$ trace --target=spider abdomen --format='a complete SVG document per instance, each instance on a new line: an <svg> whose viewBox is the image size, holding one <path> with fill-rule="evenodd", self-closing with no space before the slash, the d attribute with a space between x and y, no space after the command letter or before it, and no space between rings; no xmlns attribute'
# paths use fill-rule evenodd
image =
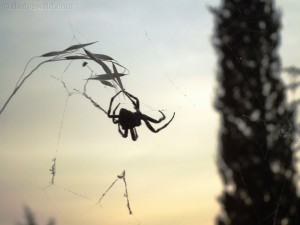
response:
<svg viewBox="0 0 300 225"><path fill-rule="evenodd" d="M123 130L124 129L130 129L141 125L141 118L139 114L139 113L129 111L129 110L122 108L121 107L119 114L119 122Z"/></svg>

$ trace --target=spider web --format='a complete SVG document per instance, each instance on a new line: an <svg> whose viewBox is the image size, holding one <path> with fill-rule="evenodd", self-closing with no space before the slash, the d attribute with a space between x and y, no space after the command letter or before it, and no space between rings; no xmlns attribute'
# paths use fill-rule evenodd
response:
<svg viewBox="0 0 300 225"><path fill-rule="evenodd" d="M54 187L58 189L68 193L74 195L79 198L92 202L94 198L88 197L86 195L80 193L61 185L56 183L55 179L57 168L57 159L61 141L62 137L62 131L69 99L69 98L75 94L80 94L88 100L98 109L106 114L108 112L102 108L94 99L87 94L87 88L89 80L87 80L83 86L83 92L76 89L72 91L69 90L64 80L64 76L73 61L71 61L66 67L62 74L60 78L53 76L52 77L61 83L62 86L65 90L67 97L64 104L62 116L60 124L56 147L55 156L52 160L52 164L49 170L51 175L51 179L48 185L42 189L49 201L53 201L49 196L48 192L50 188ZM125 169L111 184L108 188L101 196L98 201L91 209L91 210L97 206L100 205L104 198L117 182L118 180L122 180L124 185L124 196L122 196L126 198L126 206L130 215L134 214L133 213L130 204L127 186L126 175ZM91 72L91 78L93 78L93 75L96 74L92 68L84 61L82 65L84 68L86 65ZM111 83L99 81L108 86L116 88L116 86L112 86ZM59 206L55 205L56 210L60 212ZM76 37L73 30L73 36L75 41L77 41ZM122 83L118 83L121 89L123 87ZM116 63L120 66L127 70L127 69L118 63ZM120 79L119 77L119 82L121 82ZM136 221L138 221L135 216Z"/></svg>

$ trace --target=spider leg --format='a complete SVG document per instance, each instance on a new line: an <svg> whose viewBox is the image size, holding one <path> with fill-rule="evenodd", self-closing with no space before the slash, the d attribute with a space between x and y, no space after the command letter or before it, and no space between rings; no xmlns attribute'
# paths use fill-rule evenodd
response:
<svg viewBox="0 0 300 225"><path fill-rule="evenodd" d="M116 119L120 117L117 115L115 115L116 111L118 108L120 104L120 102L115 108L113 112L113 113L110 118L112 118L113 123L115 123L115 124L119 122L119 121L120 120Z"/></svg>
<svg viewBox="0 0 300 225"><path fill-rule="evenodd" d="M125 91L124 92L129 99L132 103L137 111L139 111L139 102L138 98L129 93Z"/></svg>
<svg viewBox="0 0 300 225"><path fill-rule="evenodd" d="M165 128L170 124L173 119L175 115L175 111L171 119L166 124L161 127L157 129L154 129L148 120L144 118L142 118L146 125L149 129L150 130L155 133L156 133Z"/></svg>
<svg viewBox="0 0 300 225"><path fill-rule="evenodd" d="M159 111L162 115L162 117L158 119L159 120L150 117L144 114L142 114L142 118L151 122L155 123L159 123L165 119L166 118L163 112L159 110Z"/></svg>
<svg viewBox="0 0 300 225"><path fill-rule="evenodd" d="M110 103L109 108L107 114L109 118L116 118L114 117L112 116L114 115L111 115L112 106L113 102L116 97L117 96L122 92L124 92L122 90L120 91L112 97Z"/></svg>
<svg viewBox="0 0 300 225"><path fill-rule="evenodd" d="M121 127L120 128L120 123L118 126L118 130L120 134L121 134L123 138L126 138L128 135L128 129L125 129L123 134Z"/></svg>
<svg viewBox="0 0 300 225"><path fill-rule="evenodd" d="M135 141L137 140L138 136L137 132L135 128L131 128L130 131L132 140Z"/></svg>
<svg viewBox="0 0 300 225"><path fill-rule="evenodd" d="M113 112L113 114L114 116L118 107L119 107L120 103L115 107L115 108Z"/></svg>

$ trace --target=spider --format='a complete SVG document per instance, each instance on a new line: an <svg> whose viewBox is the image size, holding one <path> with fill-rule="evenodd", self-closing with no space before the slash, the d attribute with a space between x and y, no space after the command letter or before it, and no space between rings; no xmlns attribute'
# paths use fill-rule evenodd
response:
<svg viewBox="0 0 300 225"><path fill-rule="evenodd" d="M141 121L144 121L149 130L155 133L156 133L163 129L167 127L173 119L175 115L175 111L171 119L166 124L161 127L157 129L154 129L151 124L152 123L159 123L165 119L166 118L162 111L158 111L162 114L162 117L157 120L146 115L141 112L139 108L139 102L138 98L129 93L124 90L121 90L121 91L111 98L111 99L107 115L110 119L111 117L114 124L118 124L118 130L124 139L128 136L128 130L130 131L131 137L133 141L137 141L138 135L135 127L137 127L141 125ZM116 114L116 112L120 104L120 103L117 105L111 115L112 107L114 100L121 92L123 92L133 104L135 111L136 112L133 112L122 107L119 111L119 115Z"/></svg>

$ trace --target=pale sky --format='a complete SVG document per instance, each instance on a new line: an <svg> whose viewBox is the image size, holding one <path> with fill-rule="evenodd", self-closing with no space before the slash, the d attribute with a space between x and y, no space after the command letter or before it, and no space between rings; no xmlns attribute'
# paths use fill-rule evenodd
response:
<svg viewBox="0 0 300 225"><path fill-rule="evenodd" d="M140 99L142 112L156 118L160 115L157 110L164 110L168 120L176 112L175 118L167 128L154 135L144 124L136 129L140 138L135 142L121 137L115 124L81 95L70 96L66 109L59 143L57 146L60 127L67 95L61 84L50 76L61 76L68 63L50 63L40 68L20 90L0 117L0 224L10 225L23 219L22 205L28 205L35 213L40 224L45 224L48 217L54 217L59 225L99 224L118 225L162 225L212 225L220 210L217 199L223 189L215 163L217 152L218 128L218 115L213 106L217 63L215 51L211 44L213 29L213 16L207 11L208 6L217 6L220 1L198 0L160 0L150 1L142 0L96 1L53 1L52 7L72 6L70 10L31 9L38 6L45 7L51 2L37 0L12 2L1 0L0 17L1 56L0 67L0 107L11 93L27 61L32 57L51 51L62 50L75 43L73 34L80 43L99 42L86 48L95 53L106 54L116 59L130 70L130 74L122 79L125 89ZM283 66L299 65L300 57L296 50L300 43L300 19L299 15L300 3L292 0L279 0L276 5L283 11L282 44L280 50ZM69 88L80 88L90 72L78 61L73 63L63 75ZM103 108L108 109L108 103L116 91L96 83L87 90ZM93 207L104 192L123 170L125 169L130 203L134 215L128 215L123 183L119 180L98 206ZM57 158L55 185L43 191L51 179L50 169L53 157ZM29 65L29 69L37 65L38 60ZM120 96L119 101L125 100Z"/></svg>

